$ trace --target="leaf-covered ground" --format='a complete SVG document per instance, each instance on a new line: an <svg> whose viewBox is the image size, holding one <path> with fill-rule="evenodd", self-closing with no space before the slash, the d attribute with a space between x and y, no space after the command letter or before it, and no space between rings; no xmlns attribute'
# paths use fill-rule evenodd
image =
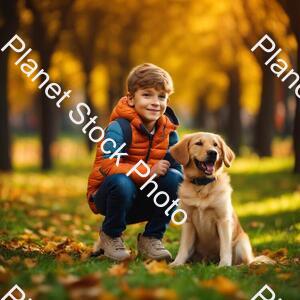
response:
<svg viewBox="0 0 300 300"><path fill-rule="evenodd" d="M244 228L249 234L256 253L264 253L277 261L276 266L238 266L227 268L219 268L214 265L193 264L170 270L167 264L148 261L144 262L137 258L127 264L116 264L105 259L88 257L92 246L97 237L101 218L92 214L86 204L85 195L87 178L93 159L85 154L80 143L65 139L54 149L57 159L56 170L46 173L39 172L38 165L37 140L28 138L18 143L15 148L17 169L13 174L0 174L0 298L16 283L26 291L26 296L35 299L206 299L249 299L262 287L267 284L275 291L276 297L285 300L299 299L300 263L300 177L291 174L292 158L288 157L259 160L254 157L238 158L230 171L234 190L233 202ZM179 245L180 227L169 227L164 239L166 247L175 255ZM123 236L135 256L137 234L142 231L143 224L129 226Z"/></svg>

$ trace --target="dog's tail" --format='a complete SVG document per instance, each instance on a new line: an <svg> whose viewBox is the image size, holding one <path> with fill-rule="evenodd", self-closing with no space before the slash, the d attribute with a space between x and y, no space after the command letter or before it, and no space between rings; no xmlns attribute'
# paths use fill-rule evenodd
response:
<svg viewBox="0 0 300 300"><path fill-rule="evenodd" d="M237 257L241 258L239 260L244 263L248 265L255 264L275 264L276 262L267 256L263 255L258 256L254 256L251 245L248 235L244 233L237 244L235 249L236 253L236 257Z"/></svg>
<svg viewBox="0 0 300 300"><path fill-rule="evenodd" d="M267 256L263 255L259 255L261 256L252 257L254 258L249 262L249 266L251 264L269 264L274 265L276 262Z"/></svg>

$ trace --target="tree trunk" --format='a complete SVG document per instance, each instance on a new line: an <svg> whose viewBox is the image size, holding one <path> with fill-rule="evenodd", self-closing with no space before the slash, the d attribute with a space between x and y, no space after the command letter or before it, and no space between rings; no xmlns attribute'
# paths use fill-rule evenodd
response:
<svg viewBox="0 0 300 300"><path fill-rule="evenodd" d="M42 170L48 170L53 168L53 161L51 151L51 147L55 138L55 133L54 135L55 130L54 128L55 124L54 111L55 108L49 99L45 95L43 90L39 92L39 99L36 99L40 102L40 130L42 149Z"/></svg>
<svg viewBox="0 0 300 300"><path fill-rule="evenodd" d="M279 0L279 2L287 14L289 18L292 29L296 37L297 43L297 72L300 72L300 33L299 26L300 6L300 2L292 0ZM293 139L293 143L295 159L294 168L294 172L300 174L300 141L299 136L300 138L300 99L296 97L296 108L294 122Z"/></svg>
<svg viewBox="0 0 300 300"><path fill-rule="evenodd" d="M198 93L197 98L197 104L193 118L193 123L195 127L196 128L204 131L206 130L208 125L208 121L209 113L207 105L207 98L209 91L209 86L202 91Z"/></svg>
<svg viewBox="0 0 300 300"><path fill-rule="evenodd" d="M42 148L41 151L42 164L41 166L42 170L48 170L53 168L53 160L51 150L52 144L55 139L56 125L57 127L56 109L57 109L54 102L47 98L45 94L43 87L38 93L38 105L40 108L40 126L41 144ZM41 55L41 62L44 70L47 74L50 66L50 57L46 57Z"/></svg>
<svg viewBox="0 0 300 300"><path fill-rule="evenodd" d="M283 90L284 95L283 100L284 107L285 113L284 123L283 128L282 134L283 138L286 138L291 134L293 126L293 122L289 105L290 100L291 96L295 96L291 94L294 92L289 89L287 84L283 83L281 83Z"/></svg>
<svg viewBox="0 0 300 300"><path fill-rule="evenodd" d="M31 29L32 31L32 41L33 47L39 54L42 68L48 73L51 61L51 58L59 41L60 36L62 31L65 27L68 19L67 17L74 2L75 1L69 0L62 1L63 5L61 6L57 6L56 13L60 13L60 16L56 15L58 21L56 31L52 30L50 36L48 30L48 26L46 21L45 10L40 8L40 9L35 5L35 1L31 0L24 0L25 7L31 11L33 18ZM44 88L42 88L38 95L40 99L39 107L41 112L40 117L40 129L42 149L42 165L41 163L42 170L48 170L52 168L53 164L51 152L51 147L56 135L57 117L58 113L57 112L55 103L47 98L44 93Z"/></svg>
<svg viewBox="0 0 300 300"><path fill-rule="evenodd" d="M127 25L123 29L123 33L121 36L121 44L126 45L126 47L123 47L121 52L118 57L116 57L113 59L117 66L116 68L111 68L109 81L108 94L108 99L109 103L108 107L110 114L116 103L121 97L125 95L125 86L127 77L129 72L133 65L130 54L131 47L136 37L136 31L138 19L138 15L136 16L132 16Z"/></svg>
<svg viewBox="0 0 300 300"><path fill-rule="evenodd" d="M293 137L295 158L294 171L296 173L300 173L300 99L296 97L296 109L294 123ZM297 52L297 67L298 73L300 70L300 34L297 38L298 47Z"/></svg>
<svg viewBox="0 0 300 300"><path fill-rule="evenodd" d="M4 171L8 171L12 169L11 152L11 138L9 120L9 112L8 89L8 66L9 48L0 54L0 170ZM17 31L18 23L17 0L2 0L0 3L0 7L2 22L0 26L0 31L1 45L8 41Z"/></svg>
<svg viewBox="0 0 300 300"><path fill-rule="evenodd" d="M194 117L194 125L196 129L202 130L206 130L207 128L207 117L209 113L207 107L206 99L204 97L200 96L198 98L197 104L198 104L196 108L196 113Z"/></svg>
<svg viewBox="0 0 300 300"><path fill-rule="evenodd" d="M108 92L108 106L109 114L111 113L118 100L124 95L123 89L124 83L120 78L120 75L112 74L111 74L109 79Z"/></svg>
<svg viewBox="0 0 300 300"><path fill-rule="evenodd" d="M229 109L227 119L227 130L226 134L228 138L228 142L230 146L236 154L239 154L242 136L241 110L240 105L240 78L239 71L237 67L233 67L228 73L229 77L229 84L227 98L228 107Z"/></svg>
<svg viewBox="0 0 300 300"><path fill-rule="evenodd" d="M256 120L254 135L254 150L260 157L271 156L272 152L271 145L272 147L272 140L274 136L274 115L275 107L274 94L275 84L274 80L275 78L271 71L264 65L262 68L262 86L261 101L259 110L257 115Z"/></svg>
<svg viewBox="0 0 300 300"><path fill-rule="evenodd" d="M8 92L8 50L0 55L0 134L1 138L0 139L0 170L7 171L12 170L11 155L11 142L9 120L9 115Z"/></svg>

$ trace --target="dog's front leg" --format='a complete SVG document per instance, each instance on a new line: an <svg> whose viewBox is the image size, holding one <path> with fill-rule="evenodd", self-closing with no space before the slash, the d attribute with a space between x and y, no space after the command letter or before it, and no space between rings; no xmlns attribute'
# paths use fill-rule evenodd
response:
<svg viewBox="0 0 300 300"><path fill-rule="evenodd" d="M182 265L186 262L190 255L192 251L194 246L195 238L196 234L194 225L190 222L187 222L183 224L179 250L177 255L174 261L169 265L173 266L177 266Z"/></svg>
<svg viewBox="0 0 300 300"><path fill-rule="evenodd" d="M231 218L226 218L218 221L217 225L220 241L220 259L219 266L231 266L232 264L232 222Z"/></svg>

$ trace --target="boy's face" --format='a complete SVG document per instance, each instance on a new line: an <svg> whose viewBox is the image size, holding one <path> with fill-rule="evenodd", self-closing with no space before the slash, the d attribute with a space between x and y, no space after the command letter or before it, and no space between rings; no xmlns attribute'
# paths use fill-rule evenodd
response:
<svg viewBox="0 0 300 300"><path fill-rule="evenodd" d="M169 94L166 92L161 90L157 90L154 88L145 88L141 89L138 89L135 93L133 97L132 96L128 98L128 102L130 106L134 106L135 109L141 118L143 122L147 127L151 128L155 123L164 113L166 109L168 102L168 98Z"/></svg>

